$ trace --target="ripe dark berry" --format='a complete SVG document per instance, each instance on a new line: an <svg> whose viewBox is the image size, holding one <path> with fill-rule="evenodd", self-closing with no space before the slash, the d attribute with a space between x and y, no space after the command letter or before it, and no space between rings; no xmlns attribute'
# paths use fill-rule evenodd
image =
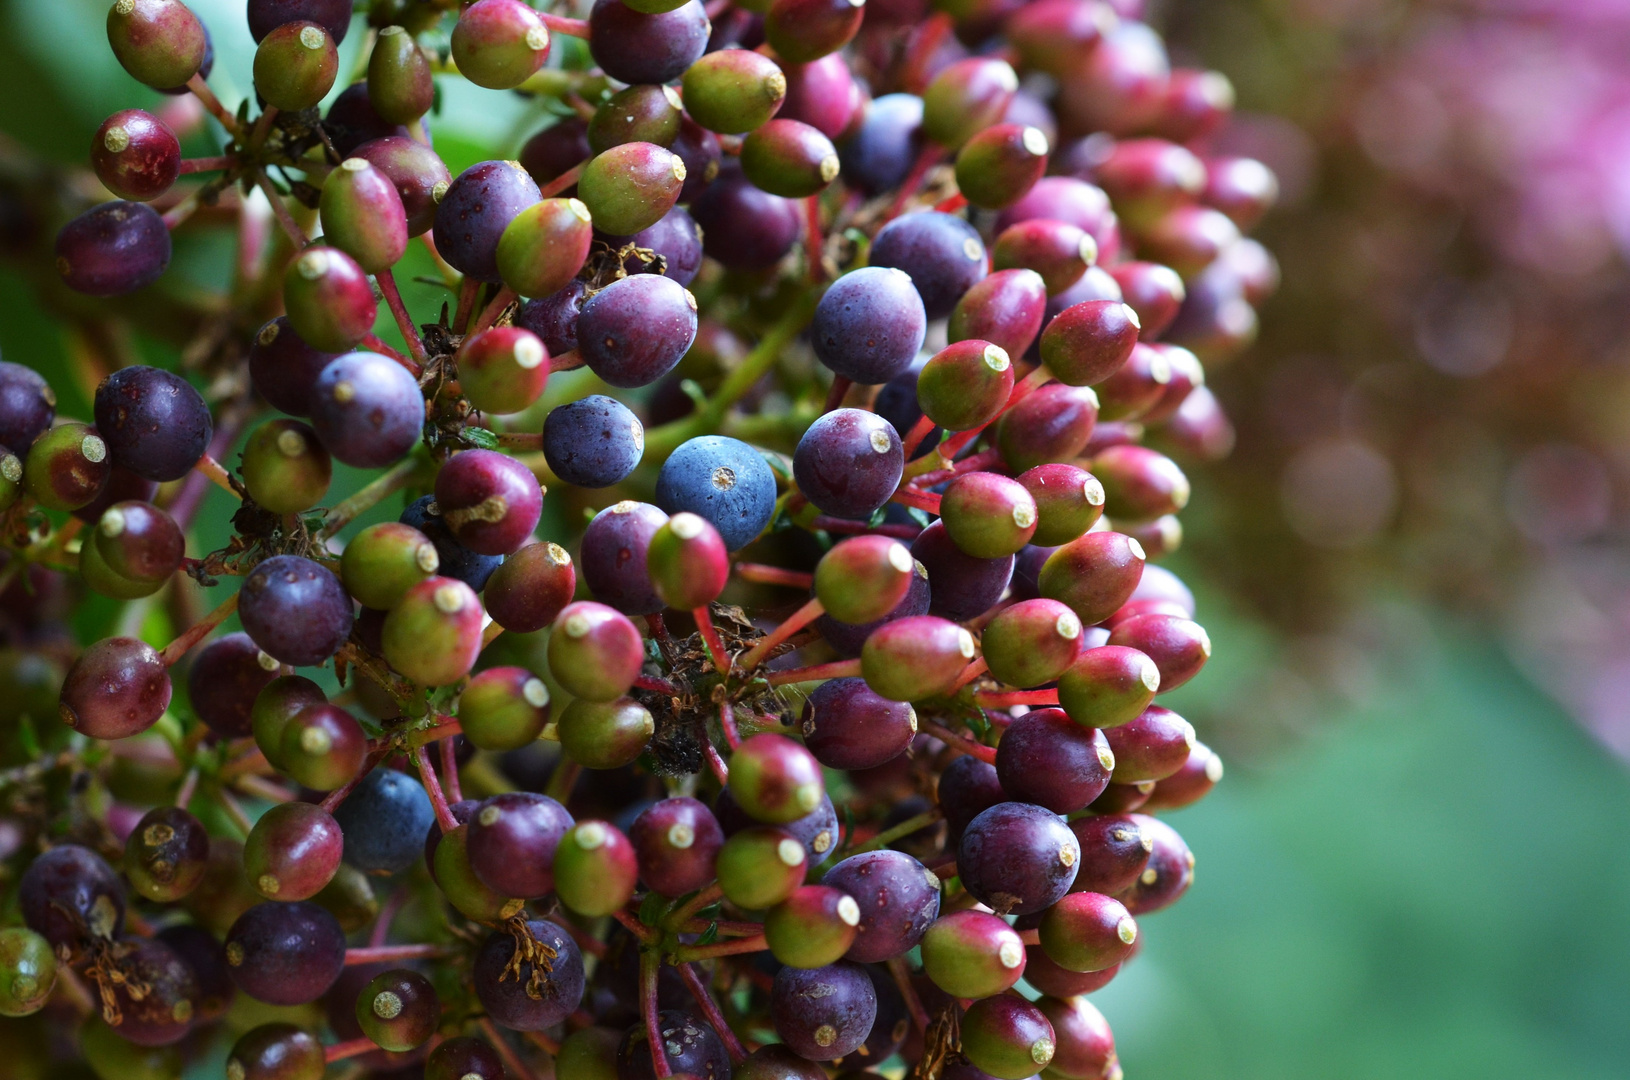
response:
<svg viewBox="0 0 1630 1080"><path fill-rule="evenodd" d="M867 769L883 764L905 751L917 731L916 716L909 704L889 701L877 695L860 678L831 679L816 689L804 706L801 728L807 748L824 766L837 769Z"/></svg>
<svg viewBox="0 0 1630 1080"><path fill-rule="evenodd" d="M535 476L514 458L494 451L477 449L465 451L450 458L437 475L435 494L442 516L463 546L482 555L502 555L517 549L532 533L541 515L542 493Z"/></svg>
<svg viewBox="0 0 1630 1080"><path fill-rule="evenodd" d="M387 134L357 144L350 151L351 155L369 161L389 179L396 188L406 216L409 236L417 236L429 230L435 219L438 190L444 194L453 179L445 163L428 147L406 136Z"/></svg>
<svg viewBox="0 0 1630 1080"><path fill-rule="evenodd" d="M156 281L168 266L172 250L169 231L156 211L140 202L111 202L89 209L61 228L55 243L56 266L67 287L90 296L107 297L133 292Z"/></svg>
<svg viewBox="0 0 1630 1080"><path fill-rule="evenodd" d="M1178 771L1160 780L1143 808L1148 810L1175 809L1192 804L1205 796L1222 778L1224 769L1221 758L1203 743L1193 739L1188 758Z"/></svg>
<svg viewBox="0 0 1630 1080"><path fill-rule="evenodd" d="M1032 219L1011 226L998 237L992 251L994 269L1029 268L1040 274L1050 297L1064 292L1077 283L1097 259L1097 244L1091 236L1072 224L1045 219Z"/></svg>
<svg viewBox="0 0 1630 1080"><path fill-rule="evenodd" d="M1133 814L1141 832L1152 844L1148 862L1134 884L1117 895L1132 915L1140 915L1156 911L1175 903L1191 884L1195 860L1185 842L1169 825L1159 819L1139 814Z"/></svg>
<svg viewBox="0 0 1630 1080"><path fill-rule="evenodd" d="M703 6L698 0L690 0L668 12L645 14L619 0L596 0L589 17L591 55L605 73L624 83L660 85L677 79L705 50L709 33L709 22Z"/></svg>
<svg viewBox="0 0 1630 1080"><path fill-rule="evenodd" d="M784 967L777 973L770 997L771 1018L777 1033L794 1052L810 1060L834 1060L857 1050L871 1031L877 1012L876 994L864 968L854 962L840 961L827 967L811 969Z"/></svg>
<svg viewBox="0 0 1630 1080"><path fill-rule="evenodd" d="M575 279L559 291L546 297L529 301L521 307L515 318L514 325L530 331L538 336L551 356L561 355L578 347L577 322L582 304L586 297L586 287L582 281Z"/></svg>
<svg viewBox="0 0 1630 1080"><path fill-rule="evenodd" d="M519 959L513 972L508 971L520 943L511 933L500 931L490 934L475 957L473 979L477 997L495 1022L513 1030L530 1031L554 1027L575 1011L583 995L585 980L582 958L574 939L552 921L532 920L524 925L533 942L554 951L546 966L543 953Z"/></svg>
<svg viewBox="0 0 1630 1080"><path fill-rule="evenodd" d="M431 1052L425 1064L425 1080L469 1080L472 1076L477 1080L504 1080L506 1075L501 1057L487 1044L476 1038L462 1036L444 1040Z"/></svg>
<svg viewBox="0 0 1630 1080"><path fill-rule="evenodd" d="M353 622L351 601L333 573L320 564L301 557L283 555L262 561L245 579L239 602L239 614L246 631L260 648L282 662L298 666L319 664L333 655L349 636Z"/></svg>
<svg viewBox="0 0 1630 1080"><path fill-rule="evenodd" d="M1124 784L1163 779L1181 769L1188 760L1194 744L1193 726L1175 712L1158 706L1151 706L1136 718L1105 733L1114 755L1115 782Z"/></svg>
<svg viewBox="0 0 1630 1080"><path fill-rule="evenodd" d="M539 187L517 161L484 161L470 167L453 180L436 205L434 234L441 254L454 267L482 281L496 282L501 280L497 259L498 246L504 231L517 215L540 200Z"/></svg>
<svg viewBox="0 0 1630 1080"><path fill-rule="evenodd" d="M376 353L360 352L339 356L321 371L310 398L312 424L324 445L335 458L349 465L375 468L394 463L418 442L424 422L424 403L417 383L407 371L393 361Z"/></svg>
<svg viewBox="0 0 1630 1080"><path fill-rule="evenodd" d="M668 514L686 511L697 514L715 527L730 551L746 546L769 524L776 500L776 478L758 450L740 441L722 436L700 436L683 443L665 460L656 485L656 501Z"/></svg>
<svg viewBox="0 0 1630 1080"><path fill-rule="evenodd" d="M708 1024L684 1012L663 1011L658 1014L657 1027L663 1042L659 1052L664 1053L674 1080L687 1077L697 1080L730 1080L732 1075L730 1059L724 1045ZM628 1028L617 1049L616 1076L630 1080L657 1080L645 1025L637 1022Z"/></svg>
<svg viewBox="0 0 1630 1080"><path fill-rule="evenodd" d="M1177 688L1193 678L1209 659L1211 651L1210 639L1202 626L1190 619L1159 613L1151 613L1134 617L1116 625L1109 640L1111 645L1137 649L1152 659L1160 674L1160 689L1164 692Z"/></svg>
<svg viewBox="0 0 1630 1080"><path fill-rule="evenodd" d="M903 955L917 945L938 916L940 907L940 879L911 856L890 849L854 855L840 862L825 874L820 883L852 896L861 910L855 940L846 958L859 963L874 963Z"/></svg>
<svg viewBox="0 0 1630 1080"><path fill-rule="evenodd" d="M349 865L370 873L397 873L410 867L421 854L425 832L435 821L429 798L420 784L408 775L391 769L377 768L365 777L334 812L334 818L345 834L344 859Z"/></svg>
<svg viewBox="0 0 1630 1080"><path fill-rule="evenodd" d="M578 345L586 363L601 378L615 387L636 387L651 384L673 369L695 340L697 325L695 298L677 282L660 275L635 275L615 282L586 301L577 320Z"/></svg>
<svg viewBox="0 0 1630 1080"><path fill-rule="evenodd" d="M997 748L996 767L1003 789L1011 798L1042 806L1059 814L1069 814L1085 808L1102 793L1118 763L1102 731L1077 725L1060 709L1040 709L1019 718L1010 725Z"/></svg>
<svg viewBox="0 0 1630 1080"><path fill-rule="evenodd" d="M985 559L967 554L954 543L943 522L935 521L912 542L911 554L927 571L931 599L929 613L940 618L955 621L971 619L987 611L1000 600L1012 577L1015 556Z"/></svg>
<svg viewBox="0 0 1630 1080"><path fill-rule="evenodd" d="M30 367L0 360L0 445L19 458L25 458L34 439L50 427L55 415L56 395L44 378Z"/></svg>
<svg viewBox="0 0 1630 1080"><path fill-rule="evenodd" d="M756 188L737 168L730 168L705 188L692 204L692 213L703 234L704 251L729 269L747 271L764 271L773 266L787 255L800 235L802 218L795 202Z"/></svg>
<svg viewBox="0 0 1630 1080"><path fill-rule="evenodd" d="M248 909L234 923L226 938L227 966L238 988L256 1000L273 1005L297 1005L317 1000L339 976L344 966L345 938L334 916L313 902L303 901L288 903L263 902Z"/></svg>
<svg viewBox="0 0 1630 1080"><path fill-rule="evenodd" d="M662 611L664 604L651 582L647 562L648 545L656 532L669 519L662 510L649 504L625 500L598 513L584 532L580 570L586 584L597 598L626 615L647 615Z"/></svg>
<svg viewBox="0 0 1630 1080"><path fill-rule="evenodd" d="M120 198L143 201L155 198L169 189L178 175L181 155L179 143L174 133L153 115L138 109L127 109L113 114L99 128L93 141L91 157L92 164L104 186Z"/></svg>
<svg viewBox="0 0 1630 1080"><path fill-rule="evenodd" d="M571 815L551 797L525 792L514 792L493 796L481 804L471 816L467 848L472 869L493 890L504 895L526 899L541 897L552 890L554 882L552 867L555 851L564 833L574 825Z"/></svg>
<svg viewBox="0 0 1630 1080"><path fill-rule="evenodd" d="M621 237L603 232L600 237L607 245L620 250L632 245L636 250L624 259L623 266L628 273L659 273L683 286L688 286L700 270L703 256L703 240L701 231L685 207L675 206L653 224L630 236ZM649 249L648 255L637 249Z"/></svg>
<svg viewBox="0 0 1630 1080"><path fill-rule="evenodd" d="M938 319L949 315L959 299L986 275L986 251L977 231L963 219L936 210L903 215L884 226L874 239L869 258L870 265L898 268L907 273L920 296L928 319Z"/></svg>
<svg viewBox="0 0 1630 1080"><path fill-rule="evenodd" d="M958 870L964 885L973 896L1000 914L1026 914L1044 910L1064 895L1075 878L1081 853L1079 843L1061 817L1042 807L1020 802L1002 802L981 813L967 826L958 847Z"/></svg>
<svg viewBox="0 0 1630 1080"><path fill-rule="evenodd" d="M924 305L908 274L895 268L863 267L839 278L819 300L810 334L818 359L837 374L864 384L882 384L907 369L922 345L926 329Z"/></svg>
<svg viewBox="0 0 1630 1080"><path fill-rule="evenodd" d="M451 528L441 516L434 495L427 495L411 503L399 517L400 523L413 527L429 539L435 548L437 556L436 573L464 582L479 593L505 560L500 556L484 555L468 550L454 538Z"/></svg>

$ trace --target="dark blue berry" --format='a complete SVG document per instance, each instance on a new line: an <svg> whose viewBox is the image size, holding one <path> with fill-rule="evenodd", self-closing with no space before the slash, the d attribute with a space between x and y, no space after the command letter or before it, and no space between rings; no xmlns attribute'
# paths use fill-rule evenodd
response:
<svg viewBox="0 0 1630 1080"><path fill-rule="evenodd" d="M813 348L820 361L835 373L862 384L883 384L908 369L921 348L925 337L927 319L922 301L908 274L892 268L862 267L839 278L825 293L818 304L811 329Z"/></svg>
<svg viewBox="0 0 1630 1080"><path fill-rule="evenodd" d="M434 811L427 795L418 781L393 769L375 768L333 813L344 834L344 860L358 869L369 872L397 873L410 867L422 854L426 832L434 820Z"/></svg>
<svg viewBox="0 0 1630 1080"><path fill-rule="evenodd" d="M149 480L167 482L183 478L204 453L214 430L209 408L197 390L177 374L151 367L134 365L115 372L102 381L96 392L94 410L97 428L116 464Z"/></svg>
<svg viewBox="0 0 1630 1080"><path fill-rule="evenodd" d="M639 464L644 448L643 427L632 411L616 400L602 395L592 395L586 398L559 406L550 412L543 426L543 448L550 470L563 480L578 487L597 488L609 487L621 481Z"/></svg>
<svg viewBox="0 0 1630 1080"><path fill-rule="evenodd" d="M723 436L701 436L687 441L673 452L663 466L657 482L656 501L669 514L687 510L708 520L718 530L728 549L735 550L747 545L770 523L777 495L775 476L758 450L741 441Z"/></svg>
<svg viewBox="0 0 1630 1080"><path fill-rule="evenodd" d="M870 265L897 268L909 274L921 297L928 319L948 317L963 294L987 274L986 250L976 230L962 218L936 211L910 213L890 222L875 237L868 260Z"/></svg>

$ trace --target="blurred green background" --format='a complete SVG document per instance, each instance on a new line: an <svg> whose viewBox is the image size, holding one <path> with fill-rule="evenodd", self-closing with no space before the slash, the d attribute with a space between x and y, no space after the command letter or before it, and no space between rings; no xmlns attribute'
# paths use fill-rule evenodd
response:
<svg viewBox="0 0 1630 1080"><path fill-rule="evenodd" d="M1095 999L1114 1027L1128 1077L1169 1079L1609 1077L1630 1076L1630 790L1624 767L1514 667L1498 623L1477 606L1445 601L1433 578L1384 542L1317 551L1287 529L1249 408L1236 412L1244 458L1197 475L1188 549L1172 565L1195 584L1218 655L1203 680L1183 691L1181 708L1229 763L1228 777L1209 800L1172 818L1198 856L1197 882L1182 904L1147 921L1142 956ZM1264 312L1264 340L1213 379L1231 405L1261 391L1262 373L1308 343L1310 323L1350 345L1378 296L1340 288L1306 239L1353 227L1354 190L1376 181L1352 162L1341 110L1350 62L1398 39L1384 32L1432 5L1223 3L1171 5L1175 52L1222 69L1242 87L1242 104L1262 116L1289 112L1307 133L1310 157L1292 206L1263 236L1286 259L1287 291ZM16 142L0 149L8 169L33 156L69 167L82 161L96 124L115 108L150 105L155 96L124 76L102 43L103 0L0 0L0 132ZM34 298L29 267L0 262L0 353L72 388L66 337ZM452 93L435 130L455 169L484 152L512 153L519 106L498 94L469 103ZM251 51L238 2L194 2L214 32L219 74L247 72ZM63 413L85 415L87 404L67 388ZM230 103L233 83L214 80Z"/></svg>

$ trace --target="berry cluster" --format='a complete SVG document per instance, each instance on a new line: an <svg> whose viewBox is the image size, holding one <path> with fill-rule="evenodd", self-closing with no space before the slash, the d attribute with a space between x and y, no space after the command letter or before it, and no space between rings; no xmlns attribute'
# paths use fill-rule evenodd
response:
<svg viewBox="0 0 1630 1080"><path fill-rule="evenodd" d="M126 109L101 126L91 163L116 196L65 225L55 247L63 282L94 297L130 293L164 274L174 230L200 208L268 202L285 235L270 242L272 313L247 344L244 380L195 384L154 366L123 366L96 387L93 424L57 420L52 389L30 368L0 363L0 479L11 681L56 701L58 718L18 732L31 760L6 772L5 848L19 857L21 926L0 932L0 1013L79 1007L83 1057L102 1078L173 1076L238 993L275 1006L321 1005L327 1028L267 1022L241 1033L226 1060L230 1080L317 1080L329 1065L444 1080L655 1078L794 1080L912 1073L918 1080L1120 1076L1109 1025L1087 1000L1138 948L1138 918L1175 902L1191 883L1193 855L1154 811L1194 803L1221 777L1220 761L1157 696L1191 681L1212 651L1184 583L1148 562L1177 547L1188 479L1144 434L1205 458L1226 452L1230 432L1201 368L1246 342L1275 264L1241 234L1273 201L1273 177L1256 162L1203 155L1231 102L1221 75L1172 69L1135 0L921 7L845 0L596 0L586 21L541 12L517 0L382 0L369 6L365 78L332 99L351 0L249 0L256 99L229 113L209 90L210 35L181 0L117 0L107 16L112 51L139 82L199 98L225 133L221 156L183 160L178 137L155 115ZM549 99L567 113L520 152L451 175L429 139L437 76ZM139 613L58 671L49 600L64 574ZM160 649L140 637L143 598L193 589L240 577L233 597ZM451 299L434 322L415 323L392 274L416 237L444 268ZM187 554L209 482L238 500L227 546ZM124 760L168 764L138 802L87 799ZM593 512L575 547L538 537L546 494ZM329 505L334 463L378 473ZM581 368L568 401L551 400L551 377ZM350 528L395 498L400 517ZM176 198L179 176L216 174Z"/></svg>

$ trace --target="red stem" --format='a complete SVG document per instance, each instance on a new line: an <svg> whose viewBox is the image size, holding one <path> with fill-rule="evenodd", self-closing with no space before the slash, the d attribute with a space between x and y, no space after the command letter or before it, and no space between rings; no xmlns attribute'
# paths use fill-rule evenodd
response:
<svg viewBox="0 0 1630 1080"><path fill-rule="evenodd" d="M754 936L703 946L680 947L673 952L679 962L685 962L764 951L768 948L766 940L762 933Z"/></svg>
<svg viewBox="0 0 1630 1080"><path fill-rule="evenodd" d="M981 691L974 694L975 703L981 707L998 709L1021 705L1057 706L1059 702L1058 692L1055 688L1023 691Z"/></svg>
<svg viewBox="0 0 1630 1080"><path fill-rule="evenodd" d="M771 686L844 677L857 677L861 675L861 661L857 659L831 662L807 667L781 670L769 673L767 680Z"/></svg>
<svg viewBox="0 0 1630 1080"><path fill-rule="evenodd" d="M750 651L741 658L742 669L750 672L766 659L774 648L824 613L825 609L818 598L812 598L785 620L764 638L760 639Z"/></svg>
<svg viewBox="0 0 1630 1080"><path fill-rule="evenodd" d="M236 118L224 107L200 74L195 74L188 81L186 86L216 118L228 132L237 135L239 130Z"/></svg>
<svg viewBox="0 0 1630 1080"><path fill-rule="evenodd" d="M728 784L728 767L711 741L704 741L703 745L705 758L706 756L708 764L716 779L722 787Z"/></svg>
<svg viewBox="0 0 1630 1080"><path fill-rule="evenodd" d="M542 12L536 12L550 32L581 38L586 40L590 38L589 22L583 20L564 17Z"/></svg>
<svg viewBox="0 0 1630 1080"><path fill-rule="evenodd" d="M540 186L540 197L549 198L563 191L577 183L588 161L585 160L544 185Z"/></svg>
<svg viewBox="0 0 1630 1080"><path fill-rule="evenodd" d="M636 677L633 685L638 688L652 692L666 694L670 696L677 696L679 692L678 688L666 680L657 677L640 675Z"/></svg>
<svg viewBox="0 0 1630 1080"><path fill-rule="evenodd" d="M891 497L890 501L899 503L909 507L914 507L936 515L940 512L941 498L939 494L931 492L924 492L907 485L902 485Z"/></svg>
<svg viewBox="0 0 1630 1080"><path fill-rule="evenodd" d="M370 332L364 336L362 343L369 349L394 360L417 379L422 373L422 367L417 363L394 348Z"/></svg>
<svg viewBox="0 0 1630 1080"><path fill-rule="evenodd" d="M899 189L894 201L890 206L880 225L889 221L898 216L917 191L928 171L938 162L945 152L939 144L929 143L924 147Z"/></svg>
<svg viewBox="0 0 1630 1080"><path fill-rule="evenodd" d="M399 330L415 360L421 367L428 363L428 356L418 328L413 322L405 306L392 271L387 268L378 272L375 277Z"/></svg>
<svg viewBox="0 0 1630 1080"><path fill-rule="evenodd" d="M422 781L431 800L439 824L444 833L458 828L458 823L451 813L440 782L423 746L418 746L413 749L414 761L421 775Z"/></svg>
<svg viewBox="0 0 1630 1080"><path fill-rule="evenodd" d="M719 717L720 723L728 745L734 750L739 744L740 738L734 714L734 708L729 699L720 700Z"/></svg>
<svg viewBox="0 0 1630 1080"><path fill-rule="evenodd" d="M372 1040L366 1036L355 1039L328 1045L324 1049L325 1061L330 1063L355 1057L377 1050L379 1046Z"/></svg>
<svg viewBox="0 0 1630 1080"><path fill-rule="evenodd" d="M659 1078L670 1077L672 1073L663 1044L658 1013L658 964L662 961L655 951L647 950L642 952L640 959L640 981L639 994L642 1017L645 1027L655 1076Z"/></svg>
<svg viewBox="0 0 1630 1080"><path fill-rule="evenodd" d="M456 758L455 738L450 737L439 741L442 772L445 777L446 793L450 796L452 803L463 801L461 785Z"/></svg>
<svg viewBox="0 0 1630 1080"><path fill-rule="evenodd" d="M550 373L554 374L563 371L574 370L584 365L584 361L578 350L574 349L550 359Z"/></svg>
<svg viewBox="0 0 1630 1080"><path fill-rule="evenodd" d="M861 534L873 534L889 536L908 541L915 540L921 533L921 528L913 525L885 523L873 526L866 522L818 515L809 524L809 528L848 535Z"/></svg>
<svg viewBox="0 0 1630 1080"><path fill-rule="evenodd" d="M932 735L964 753L991 764L995 764L996 750L966 737L952 732L936 723L919 719L919 731L924 734Z"/></svg>
<svg viewBox="0 0 1630 1080"><path fill-rule="evenodd" d="M257 171L254 175L256 184L267 198L278 221L290 238L297 253L303 250L309 243L309 239L290 213L280 196L263 173Z"/></svg>
<svg viewBox="0 0 1630 1080"><path fill-rule="evenodd" d="M954 458L956 454L980 435L984 430L1035 390L1046 384L1053 376L1044 366L1039 366L1031 371L1014 386L1007 401L1000 412L982 427L959 433L948 440L941 448L941 455L948 459Z"/></svg>
<svg viewBox="0 0 1630 1080"><path fill-rule="evenodd" d="M476 301L481 283L472 277L465 277L459 286L458 299L452 326L454 333L462 334L470 316L470 312Z"/></svg>
<svg viewBox="0 0 1630 1080"><path fill-rule="evenodd" d="M930 17L919 26L908 42L900 70L900 86L911 93L920 94L926 85L925 70L928 62L952 28L952 19L948 13L940 12Z"/></svg>
<svg viewBox="0 0 1630 1080"><path fill-rule="evenodd" d="M701 1008L705 1017L724 1043L734 1065L738 1066L747 1058L747 1052L719 1009L706 986L701 981L690 963L682 963L676 967L686 986Z"/></svg>
<svg viewBox="0 0 1630 1080"><path fill-rule="evenodd" d="M924 414L909 431L902 444L903 453L905 460L911 460L914 452L936 425L932 419Z"/></svg>
<svg viewBox="0 0 1630 1080"><path fill-rule="evenodd" d="M237 159L233 156L225 156L185 159L180 162L179 173L184 174L225 170L234 166Z"/></svg>
<svg viewBox="0 0 1630 1080"><path fill-rule="evenodd" d="M449 955L453 950L448 946L429 944L410 944L346 949L344 966L355 966L374 963L439 958Z"/></svg>
<svg viewBox="0 0 1630 1080"><path fill-rule="evenodd" d="M887 965L912 1017L914 1023L920 1032L925 1032L930 1022L929 1016L910 978L909 970L903 957L897 957L888 961Z"/></svg>
<svg viewBox="0 0 1630 1080"><path fill-rule="evenodd" d="M159 656L166 667L172 666L231 614L237 607L239 594L235 593L202 619L173 640L160 651Z"/></svg>
<svg viewBox="0 0 1630 1080"><path fill-rule="evenodd" d="M369 948L383 948L392 923L395 917L411 897L407 889L397 889L387 899L381 909L371 930L368 944Z"/></svg>
<svg viewBox="0 0 1630 1080"><path fill-rule="evenodd" d="M741 562L735 565L735 572L745 580L756 583L782 585L807 590L813 587L814 577L812 573L797 572L763 564Z"/></svg>
<svg viewBox="0 0 1630 1080"><path fill-rule="evenodd" d="M613 917L641 942L648 945L655 945L658 936L655 931L638 920L636 916L625 910L619 909L612 913Z"/></svg>
<svg viewBox="0 0 1630 1080"><path fill-rule="evenodd" d="M934 209L939 212L946 213L952 213L963 208L968 205L966 197L959 192L948 197L937 204Z"/></svg>
<svg viewBox="0 0 1630 1080"><path fill-rule="evenodd" d="M835 377L824 404L823 413L830 413L839 407L853 384L852 380L840 375Z"/></svg>
<svg viewBox="0 0 1630 1080"><path fill-rule="evenodd" d="M970 456L949 468L923 474L912 479L910 485L914 490L935 486L954 477L968 472L992 469L999 471L1002 463L1000 451L994 448Z"/></svg>
<svg viewBox="0 0 1630 1080"><path fill-rule="evenodd" d="M988 671L988 666L985 658L981 656L969 663L958 677L948 693L953 694L958 690L972 682Z"/></svg>
<svg viewBox="0 0 1630 1080"><path fill-rule="evenodd" d="M507 286L502 286L480 315L471 331L471 336L492 326L508 305L518 299L518 295Z"/></svg>
<svg viewBox="0 0 1630 1080"><path fill-rule="evenodd" d="M808 261L808 279L814 285L823 280L824 274L823 260L825 244L825 239L820 220L820 208L818 196L812 195L805 198L805 236L806 254Z"/></svg>
<svg viewBox="0 0 1630 1080"><path fill-rule="evenodd" d="M704 644L717 671L722 675L728 674L731 665L723 644L712 621L709 609L704 605L692 610L692 615ZM734 734L733 719L726 729L727 737ZM728 702L724 702L722 708L728 708ZM734 747L735 743L733 739L730 746Z"/></svg>

